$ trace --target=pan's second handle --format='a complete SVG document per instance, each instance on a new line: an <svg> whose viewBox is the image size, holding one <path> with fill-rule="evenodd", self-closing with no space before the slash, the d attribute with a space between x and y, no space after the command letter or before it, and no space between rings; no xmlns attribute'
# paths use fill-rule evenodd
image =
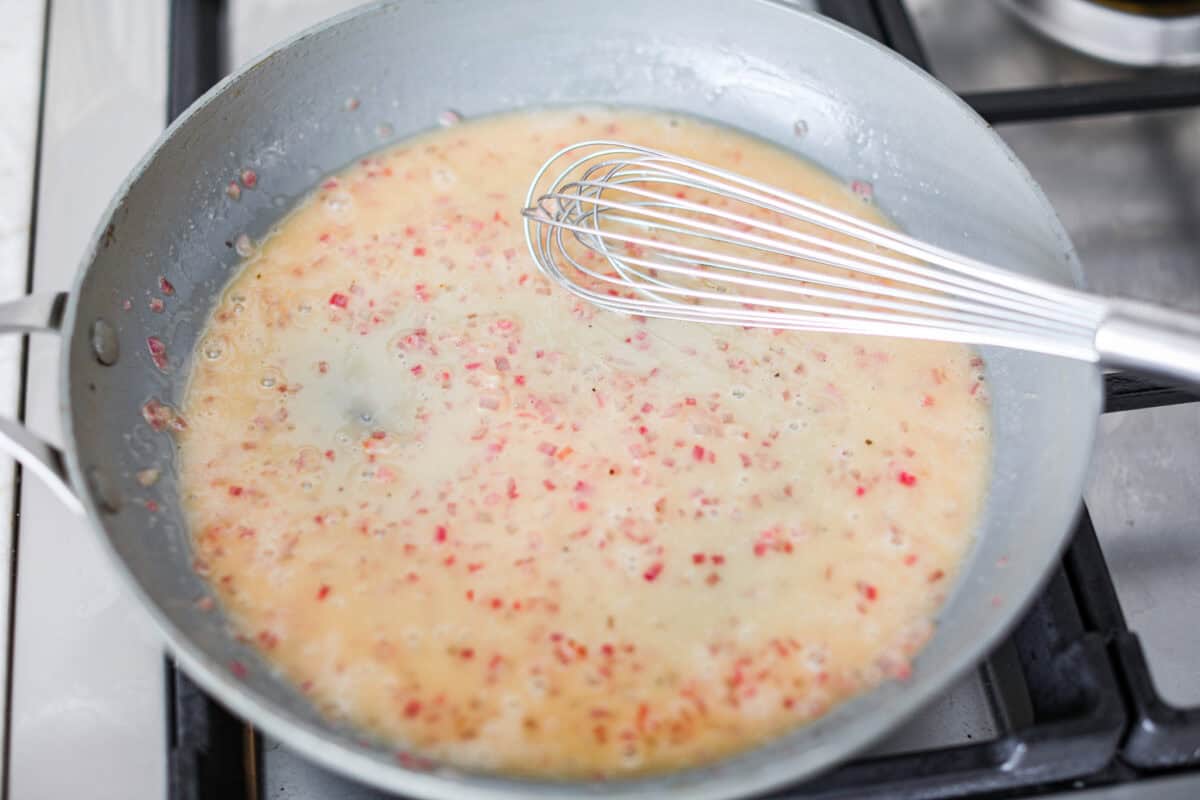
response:
<svg viewBox="0 0 1200 800"><path fill-rule="evenodd" d="M1171 382L1200 387L1200 316L1131 301L1111 301L1109 313L1097 328L1094 344L1103 366L1129 370L1159 377Z"/></svg>
<svg viewBox="0 0 1200 800"><path fill-rule="evenodd" d="M67 506L78 513L83 513L83 506L70 484L62 452L38 437L16 420L0 417L0 452L11 456L25 468L43 480ZM0 304L0 334L8 333L59 332L67 302L67 293L50 293L29 296Z"/></svg>

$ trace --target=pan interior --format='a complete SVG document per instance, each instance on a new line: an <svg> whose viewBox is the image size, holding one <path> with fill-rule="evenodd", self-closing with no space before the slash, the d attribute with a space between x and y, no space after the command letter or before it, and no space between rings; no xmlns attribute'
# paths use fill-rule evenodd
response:
<svg viewBox="0 0 1200 800"><path fill-rule="evenodd" d="M102 222L68 310L65 425L73 440L72 473L119 561L158 618L175 652L198 680L232 708L324 764L385 787L425 796L460 796L464 781L483 791L554 792L554 786L457 773L420 774L328 723L232 636L220 616L195 605L207 586L192 569L188 536L177 507L170 438L149 428L142 415L147 399L179 404L194 343L218 294L238 263L238 235L261 236L319 177L386 143L432 127L447 109L470 116L544 105L606 103L679 111L747 130L811 159L844 179L870 182L879 205L906 230L937 245L1065 285L1078 281L1078 264L1051 207L1007 148L957 100L901 59L821 19L766 0L751 1L733 15L721 0L626 0L569 6L538 0L513 5L411 0L368 7L299 37L233 77L182 117L133 176ZM886 685L773 744L727 762L655 780L592 786L606 796L671 788L711 797L745 793L810 773L884 733L978 659L1016 616L1058 554L1078 505L1100 396L1098 373L1089 365L1011 351L985 350L993 409L993 480L973 553L909 682ZM122 357L110 367L92 355L88 333L97 318L116 327ZM174 288L161 315L145 302L165 277ZM255 183L232 202L227 188L246 169ZM167 369L156 367L147 338L164 343ZM143 487L137 473L159 468L161 479Z"/></svg>

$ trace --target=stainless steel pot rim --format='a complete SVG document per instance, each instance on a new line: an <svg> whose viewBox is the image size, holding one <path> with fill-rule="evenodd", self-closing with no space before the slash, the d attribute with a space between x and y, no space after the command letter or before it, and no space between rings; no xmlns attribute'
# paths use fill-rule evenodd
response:
<svg viewBox="0 0 1200 800"><path fill-rule="evenodd" d="M799 754L790 753L787 761L780 758L793 734L789 734L726 761L659 777L601 782L575 783L524 780L438 768L427 773L408 768L382 749L369 754L260 698L228 670L228 665L217 663L183 634L151 599L107 536L102 539L112 563L123 573L164 637L169 651L197 683L235 713L318 764L383 789L434 799L601 796L610 798L637 797L684 789L693 798L726 798L759 793L808 776L871 744L889 731L875 724L869 711L885 708L898 726L976 664L1011 627L1036 596L1032 593L1004 609L1005 622L990 635L978 638L935 676L911 688L890 682L845 704L803 729L820 740L820 730L836 724L838 733ZM168 127L118 189L95 230L74 283L64 318L63 331L69 336L77 335L79 297L88 266L95 260L107 228L127 194L167 142L204 107L262 65L304 39L331 34L345 22L400 7L406 0L380 0L333 17L285 40L219 82ZM757 4L797 13L845 38L854 47L869 47L884 54L897 70L909 70L942 95L950 97L1017 169L1051 223L1069 259L1076 284L1083 279L1066 234L1046 197L1014 154L980 117L952 92L905 59L855 31L819 15L794 9L786 0L752 0ZM70 480L90 520L102 520L105 514L89 491L79 451L68 446L65 458ZM60 414L67 443L77 440L70 409L71 376L65 352L60 363ZM1089 383L1089 409L1095 418L1100 406L1101 376L1097 369ZM1083 475L1074 484L1072 496L1082 495ZM1049 560L1042 571L1040 586L1055 562ZM1091 448L1096 427L1092 425L1086 445ZM1053 521L1065 530L1072 518ZM954 606L950 597L945 608Z"/></svg>
<svg viewBox="0 0 1200 800"><path fill-rule="evenodd" d="M1157 17L1104 6L1087 0L1006 0L1006 5L1024 23L1038 33L1058 43L1111 63L1137 67L1189 67L1200 64L1200 14L1194 13Z"/></svg>

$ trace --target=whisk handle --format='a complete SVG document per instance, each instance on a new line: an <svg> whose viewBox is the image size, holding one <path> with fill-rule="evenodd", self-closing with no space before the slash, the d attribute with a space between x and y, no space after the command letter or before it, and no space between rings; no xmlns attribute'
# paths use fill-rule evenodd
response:
<svg viewBox="0 0 1200 800"><path fill-rule="evenodd" d="M1200 386L1200 316L1133 301L1115 300L1109 303L1109 312L1097 327L1094 342L1101 366L1125 369L1150 375L1172 382Z"/></svg>

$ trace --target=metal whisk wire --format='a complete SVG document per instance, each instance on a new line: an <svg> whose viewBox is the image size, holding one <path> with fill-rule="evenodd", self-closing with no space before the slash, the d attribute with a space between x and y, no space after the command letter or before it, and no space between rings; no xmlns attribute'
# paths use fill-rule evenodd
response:
<svg viewBox="0 0 1200 800"><path fill-rule="evenodd" d="M1099 360L1093 339L1109 308L1104 300L954 254L782 190L700 162L620 142L588 140L557 152L534 177L524 208L527 241L535 262L546 275L593 304L622 313L731 325L894 336L1008 346L1091 361Z"/></svg>

